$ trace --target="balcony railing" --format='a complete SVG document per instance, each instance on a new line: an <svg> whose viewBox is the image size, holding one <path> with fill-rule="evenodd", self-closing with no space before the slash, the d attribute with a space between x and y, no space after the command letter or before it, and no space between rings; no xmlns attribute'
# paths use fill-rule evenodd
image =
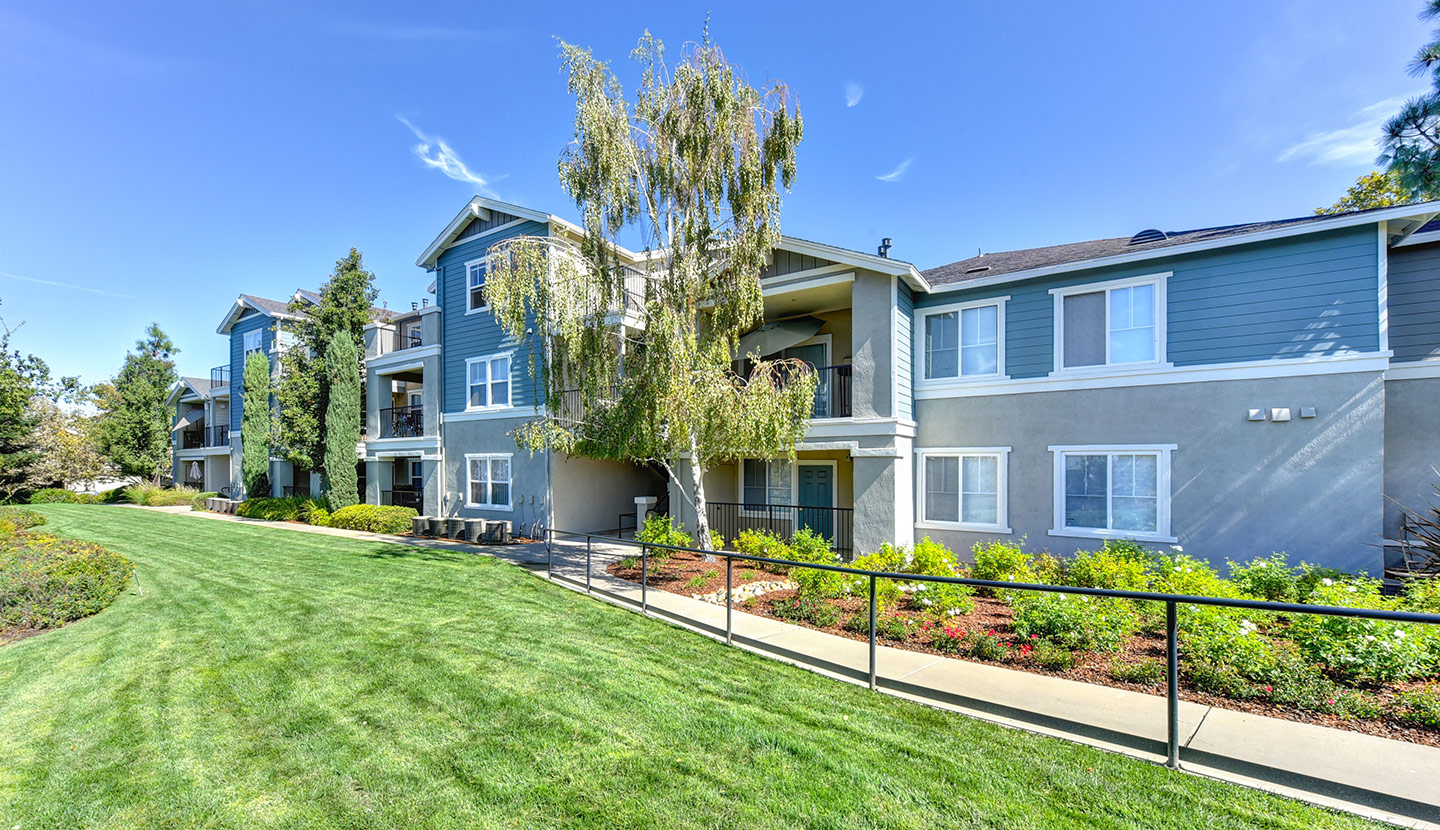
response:
<svg viewBox="0 0 1440 830"><path fill-rule="evenodd" d="M850 417L852 413L852 366L847 364L827 367L817 367L818 381L815 395L814 418L837 418Z"/></svg>
<svg viewBox="0 0 1440 830"><path fill-rule="evenodd" d="M230 427L226 425L211 427L206 429L206 447L226 447L230 446Z"/></svg>
<svg viewBox="0 0 1440 830"><path fill-rule="evenodd" d="M204 447L205 430L202 428L189 428L181 430L181 449L196 449Z"/></svg>
<svg viewBox="0 0 1440 830"><path fill-rule="evenodd" d="M390 490L384 490L380 491L381 504L387 506L409 507L419 511L423 511L424 493L423 488L397 488Z"/></svg>
<svg viewBox="0 0 1440 830"><path fill-rule="evenodd" d="M212 368L210 374L211 388L228 387L230 384L230 367L227 365L223 365Z"/></svg>
<svg viewBox="0 0 1440 830"><path fill-rule="evenodd" d="M848 508L718 502L707 502L707 513L711 530L732 541L743 530L766 530L786 540L796 531L807 527L830 541L832 549L847 558L853 554L853 508Z"/></svg>
<svg viewBox="0 0 1440 830"><path fill-rule="evenodd" d="M419 331L402 329L394 331L393 350L397 351L419 347L423 345L423 339Z"/></svg>
<svg viewBox="0 0 1440 830"><path fill-rule="evenodd" d="M422 406L405 406L380 410L380 439L394 438L419 437L424 434L424 419Z"/></svg>

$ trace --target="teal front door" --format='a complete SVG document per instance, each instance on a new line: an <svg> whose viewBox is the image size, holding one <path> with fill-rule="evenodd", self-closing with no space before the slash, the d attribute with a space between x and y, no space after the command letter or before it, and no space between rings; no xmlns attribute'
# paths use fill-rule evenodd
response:
<svg viewBox="0 0 1440 830"><path fill-rule="evenodd" d="M796 529L807 527L833 543L834 539L834 513L830 508L834 508L834 467L827 465L802 464L798 464L798 511Z"/></svg>

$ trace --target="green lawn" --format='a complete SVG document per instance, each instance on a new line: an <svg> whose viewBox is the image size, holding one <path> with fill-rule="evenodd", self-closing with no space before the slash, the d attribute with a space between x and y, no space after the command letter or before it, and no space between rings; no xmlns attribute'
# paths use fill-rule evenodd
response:
<svg viewBox="0 0 1440 830"><path fill-rule="evenodd" d="M1052 739L1012 731L823 679L572 593L489 558L370 543L107 506L52 505L48 530L108 544L137 563L145 594L130 590L101 615L0 648L0 829L55 827L858 827L1370 827L1356 819Z"/></svg>

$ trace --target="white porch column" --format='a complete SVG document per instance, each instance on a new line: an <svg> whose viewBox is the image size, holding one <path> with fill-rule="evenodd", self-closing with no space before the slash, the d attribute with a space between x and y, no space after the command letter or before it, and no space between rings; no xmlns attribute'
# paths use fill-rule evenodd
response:
<svg viewBox="0 0 1440 830"><path fill-rule="evenodd" d="M658 502L658 498L654 496L638 496L634 500L636 506L637 536L640 529L644 527L646 517L648 512L653 509Z"/></svg>

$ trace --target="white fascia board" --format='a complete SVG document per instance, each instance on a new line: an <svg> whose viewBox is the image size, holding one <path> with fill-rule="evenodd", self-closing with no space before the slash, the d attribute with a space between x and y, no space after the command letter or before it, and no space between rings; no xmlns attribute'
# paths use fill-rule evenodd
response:
<svg viewBox="0 0 1440 830"><path fill-rule="evenodd" d="M1387 222L1391 220L1412 218L1424 222L1440 214L1440 201L1419 204L1302 223L1293 226L1177 245L1059 264L936 286L930 289L931 293L943 293L1011 283L1040 277L1051 276L1191 253L1322 232L1343 228Z"/></svg>
<svg viewBox="0 0 1440 830"><path fill-rule="evenodd" d="M518 205L476 195L419 257L416 262L417 267L433 270L436 261L443 250L448 247L458 233L474 218L488 219L491 210L517 217L518 219L538 222L549 226L578 236L584 234L584 229L565 219ZM644 257L615 244L616 251L635 261L640 261Z"/></svg>
<svg viewBox="0 0 1440 830"><path fill-rule="evenodd" d="M830 260L890 275L904 278L915 289L925 291L931 290L928 283L913 264L900 260L877 256L786 236L782 236L781 241L776 247L802 254Z"/></svg>

